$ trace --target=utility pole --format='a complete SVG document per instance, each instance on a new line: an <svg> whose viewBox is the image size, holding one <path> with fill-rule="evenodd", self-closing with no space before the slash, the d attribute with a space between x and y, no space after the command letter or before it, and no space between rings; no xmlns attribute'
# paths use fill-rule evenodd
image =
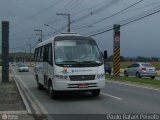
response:
<svg viewBox="0 0 160 120"><path fill-rule="evenodd" d="M56 15L64 15L68 17L68 28L67 32L68 32L72 31L70 30L71 26L70 28L71 22L70 17L70 13L66 14L68 13L56 13Z"/></svg>
<svg viewBox="0 0 160 120"><path fill-rule="evenodd" d="M38 29L33 30L39 33L36 34L36 35L40 36L39 40L37 41L42 42L42 38L43 38L42 34L42 30Z"/></svg>
<svg viewBox="0 0 160 120"><path fill-rule="evenodd" d="M113 26L114 30L113 45L113 59L114 57L113 64L113 75L116 76L120 76L120 25L116 24Z"/></svg>
<svg viewBox="0 0 160 120"><path fill-rule="evenodd" d="M6 83L9 82L9 22L7 21L2 21L2 80L3 84L5 81Z"/></svg>

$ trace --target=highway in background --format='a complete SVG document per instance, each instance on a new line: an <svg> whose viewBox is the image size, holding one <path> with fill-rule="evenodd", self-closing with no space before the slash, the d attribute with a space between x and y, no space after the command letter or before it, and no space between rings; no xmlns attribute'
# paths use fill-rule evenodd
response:
<svg viewBox="0 0 160 120"><path fill-rule="evenodd" d="M37 85L33 75L32 67L29 72L18 72L16 67L14 67L14 70L17 77L25 84L28 89L39 102L43 107L48 114L53 114L53 116L60 115L64 115L65 117L72 114L73 115L78 114L76 115L81 115L81 118L84 114L87 115L91 115L95 114L97 115L102 114L104 115L110 113L119 113L134 114L141 113L139 114L150 113L160 113L160 89L149 88L140 86L132 85L127 85L123 83L117 82L107 81L106 79L106 86L105 88L101 90L101 93L99 97L92 97L91 94L87 93L83 94L84 93L76 94L73 93L61 95L59 98L54 100L50 98L49 94L48 94L47 90L43 90L39 91L37 88ZM69 116L68 119L70 119Z"/></svg>

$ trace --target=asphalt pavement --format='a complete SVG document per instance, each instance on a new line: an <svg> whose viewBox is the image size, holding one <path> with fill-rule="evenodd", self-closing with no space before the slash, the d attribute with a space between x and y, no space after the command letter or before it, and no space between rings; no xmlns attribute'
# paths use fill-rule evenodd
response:
<svg viewBox="0 0 160 120"><path fill-rule="evenodd" d="M58 116L58 118L62 117L62 115L65 120L69 114L75 117L79 116L88 115L90 116L95 115L99 116L97 115L116 114L122 113L125 114L142 114L151 113L155 114L156 113L160 113L160 107L159 103L160 99L160 89L131 84L127 84L118 82L114 82L106 80L106 86L105 88L101 90L101 92L100 96L96 98L92 97L90 93L84 93L86 94L81 93L77 94L78 93L66 93L62 95L61 96L61 97L55 100L51 99L49 95L48 94L47 90L44 90L38 91L36 81L34 80L33 71L27 72L22 72L20 73L15 70L16 76L18 77L19 81L23 83L28 91L34 99L33 101L37 101L36 102L41 110L39 114L44 114L51 115L48 117L55 118ZM32 111L33 114L36 114L36 111ZM35 102L32 102L30 106ZM69 116L68 119L72 119Z"/></svg>

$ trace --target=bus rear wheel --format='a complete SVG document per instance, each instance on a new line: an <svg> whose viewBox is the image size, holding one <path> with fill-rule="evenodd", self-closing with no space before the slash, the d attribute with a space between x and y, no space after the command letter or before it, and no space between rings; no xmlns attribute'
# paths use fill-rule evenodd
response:
<svg viewBox="0 0 160 120"><path fill-rule="evenodd" d="M95 89L97 90L93 90L91 91L92 95L92 96L96 97L100 95L100 89Z"/></svg>
<svg viewBox="0 0 160 120"><path fill-rule="evenodd" d="M38 90L43 90L44 88L44 86L42 84L38 83L37 82L38 86Z"/></svg>

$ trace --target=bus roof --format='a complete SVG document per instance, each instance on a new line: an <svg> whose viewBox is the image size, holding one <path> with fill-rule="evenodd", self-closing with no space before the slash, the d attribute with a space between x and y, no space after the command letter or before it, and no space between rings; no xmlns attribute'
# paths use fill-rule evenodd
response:
<svg viewBox="0 0 160 120"><path fill-rule="evenodd" d="M54 43L52 42L56 39L54 38L62 37L66 37L64 36L69 37L77 37L77 36L85 38L87 37L81 36L79 34L75 33L63 33L58 35L57 35L48 39L44 41L43 41L35 46L35 48L45 45L49 43Z"/></svg>

